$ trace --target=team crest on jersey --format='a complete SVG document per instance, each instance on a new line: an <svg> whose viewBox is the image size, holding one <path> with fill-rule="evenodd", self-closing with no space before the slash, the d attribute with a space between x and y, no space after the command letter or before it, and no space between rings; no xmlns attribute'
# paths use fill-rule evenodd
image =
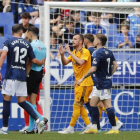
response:
<svg viewBox="0 0 140 140"><path fill-rule="evenodd" d="M41 50L41 47L38 47L39 50Z"/></svg>
<svg viewBox="0 0 140 140"><path fill-rule="evenodd" d="M109 54L109 52L107 51L105 51L105 54Z"/></svg>
<svg viewBox="0 0 140 140"><path fill-rule="evenodd" d="M97 64L96 58L93 59L93 64Z"/></svg>

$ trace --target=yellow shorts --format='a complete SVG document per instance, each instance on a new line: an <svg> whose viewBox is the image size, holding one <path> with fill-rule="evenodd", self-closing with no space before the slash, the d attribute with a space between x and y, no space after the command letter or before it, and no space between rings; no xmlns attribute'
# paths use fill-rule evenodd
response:
<svg viewBox="0 0 140 140"><path fill-rule="evenodd" d="M91 94L93 87L94 86L79 86L77 84L74 90L75 94L75 101L79 102L82 101L82 97L84 102L85 103L89 101L89 95Z"/></svg>

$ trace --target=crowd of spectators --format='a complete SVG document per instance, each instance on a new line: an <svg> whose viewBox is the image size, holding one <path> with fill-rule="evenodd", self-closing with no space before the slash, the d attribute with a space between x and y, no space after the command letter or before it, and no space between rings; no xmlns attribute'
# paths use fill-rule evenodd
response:
<svg viewBox="0 0 140 140"><path fill-rule="evenodd" d="M116 31L117 29L117 33L115 36L114 48L140 48L140 26L139 28L140 22L140 8L134 8L134 14L119 14L100 12L83 11L67 9L51 8L50 11L50 30L51 28L50 37L50 48L53 50L57 50L59 46L60 43L69 43L71 50L74 49L71 47L72 43L72 39L74 34L82 33L81 34L91 33L95 36L97 33L101 33L105 34L109 39L109 36L110 24L114 24L117 26ZM39 5L43 5L43 0L4 0L0 1L0 12L13 12L14 14L14 19L15 23L18 23L22 25L25 33L29 26L33 26L33 24L38 25L39 25L41 21L39 17ZM81 2L131 2L135 0L80 0L78 1ZM47 1L66 1L64 2L71 1L69 0L44 0ZM2 30L0 26L0 35L2 35L1 32L3 29ZM71 0L73 2L77 2L78 0ZM104 11L105 7L100 10ZM112 47L107 44L107 47ZM12 2L14 1L15 3Z"/></svg>

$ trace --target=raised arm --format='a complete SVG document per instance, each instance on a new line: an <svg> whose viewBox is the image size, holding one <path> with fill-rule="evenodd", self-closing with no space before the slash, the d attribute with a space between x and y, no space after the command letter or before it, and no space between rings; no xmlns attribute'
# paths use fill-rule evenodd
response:
<svg viewBox="0 0 140 140"><path fill-rule="evenodd" d="M64 50L62 45L61 43L59 50L61 57L62 64L65 65L69 64L71 61L69 59L65 58L64 52L65 54L65 48Z"/></svg>
<svg viewBox="0 0 140 140"><path fill-rule="evenodd" d="M65 47L66 51L70 54L68 55L72 55L70 56L80 65L84 65L82 64L86 63L86 60L82 59L79 58L72 53L70 49L68 44L66 44Z"/></svg>

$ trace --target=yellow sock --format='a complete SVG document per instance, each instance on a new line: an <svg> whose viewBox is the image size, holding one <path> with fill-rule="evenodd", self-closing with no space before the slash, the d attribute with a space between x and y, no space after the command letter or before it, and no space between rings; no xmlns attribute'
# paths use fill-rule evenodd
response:
<svg viewBox="0 0 140 140"><path fill-rule="evenodd" d="M76 103L74 103L73 106L73 112L72 117L70 122L70 126L73 127L74 127L78 118L80 114L80 105Z"/></svg>
<svg viewBox="0 0 140 140"><path fill-rule="evenodd" d="M102 109L107 115L107 112L105 108L103 106Z"/></svg>
<svg viewBox="0 0 140 140"><path fill-rule="evenodd" d="M91 123L89 119L88 114L85 108L82 106L80 109L80 114L82 118L86 125L89 125Z"/></svg>
<svg viewBox="0 0 140 140"><path fill-rule="evenodd" d="M115 115L115 121L117 122L119 120Z"/></svg>
<svg viewBox="0 0 140 140"><path fill-rule="evenodd" d="M100 120L102 115L102 111L104 110L101 109L103 108L98 106L99 114L99 122Z"/></svg>

